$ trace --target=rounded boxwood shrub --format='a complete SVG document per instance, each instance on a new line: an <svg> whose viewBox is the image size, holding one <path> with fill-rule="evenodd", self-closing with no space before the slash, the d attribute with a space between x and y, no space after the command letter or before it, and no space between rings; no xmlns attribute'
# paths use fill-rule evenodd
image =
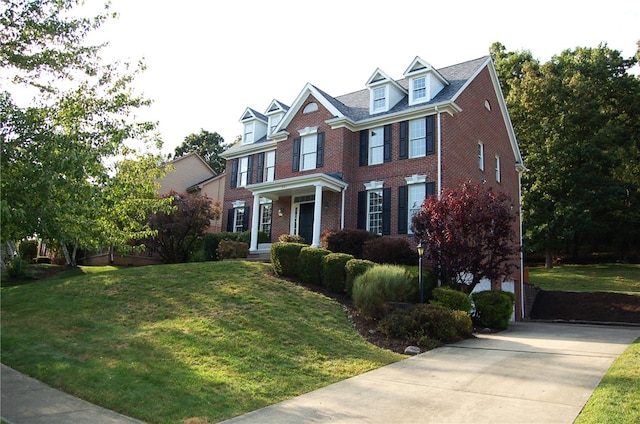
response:
<svg viewBox="0 0 640 424"><path fill-rule="evenodd" d="M497 330L503 330L507 329L512 315L515 296L513 293L500 290L484 291L473 293L471 295L475 306L474 319L482 326Z"/></svg>
<svg viewBox="0 0 640 424"><path fill-rule="evenodd" d="M437 287L432 292L432 299L429 303L443 306L453 310L463 311L469 313L472 308L472 301L469 295L449 287Z"/></svg>
<svg viewBox="0 0 640 424"><path fill-rule="evenodd" d="M352 294L353 284L356 277L362 274L368 270L376 265L374 262L368 260L358 259L355 258L348 261L345 266L346 274L346 279L345 288L347 293L351 296Z"/></svg>
<svg viewBox="0 0 640 424"><path fill-rule="evenodd" d="M343 293L346 289L346 264L353 259L353 256L349 254L339 253L331 253L322 257L323 272L323 276L322 280L325 287L331 291L337 293Z"/></svg>
<svg viewBox="0 0 640 424"><path fill-rule="evenodd" d="M363 258L382 264L411 265L415 265L418 261L418 255L416 250L412 249L408 241L404 238L381 237L372 239L366 241L362 248L362 252Z"/></svg>
<svg viewBox="0 0 640 424"><path fill-rule="evenodd" d="M286 243L294 243L305 244L305 241L303 237L298 235L287 234L283 234L278 237L279 242Z"/></svg>
<svg viewBox="0 0 640 424"><path fill-rule="evenodd" d="M353 289L353 298L354 304L363 314L373 318L378 318L383 316L389 302L406 302L415 299L417 289L410 274L406 272L404 268L400 266L390 265L376 265L366 271L355 279Z"/></svg>
<svg viewBox="0 0 640 424"><path fill-rule="evenodd" d="M273 243L270 252L271 260L274 271L279 275L291 277L298 277L298 268L299 256L301 249L307 247L307 245L299 243L277 242L278 243Z"/></svg>
<svg viewBox="0 0 640 424"><path fill-rule="evenodd" d="M221 240L218 246L217 253L218 258L223 259L229 259L248 258L249 246L246 242L226 240Z"/></svg>
<svg viewBox="0 0 640 424"><path fill-rule="evenodd" d="M298 277L304 282L320 285L322 284L323 263L322 262L323 257L331 253L329 250L311 247L306 246L300 250L298 265Z"/></svg>

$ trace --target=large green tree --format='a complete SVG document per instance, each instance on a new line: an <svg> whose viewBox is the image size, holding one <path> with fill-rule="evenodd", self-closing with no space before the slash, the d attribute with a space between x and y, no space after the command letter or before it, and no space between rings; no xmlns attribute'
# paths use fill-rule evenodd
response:
<svg viewBox="0 0 640 424"><path fill-rule="evenodd" d="M623 254L639 248L640 232L640 132L640 80L628 70L638 62L636 58L625 59L619 52L603 45L593 48L567 49L543 65L532 58L530 52L509 52L498 42L491 49L528 172L523 175L523 218L526 244L529 249L545 253L548 267L554 254L565 252L575 256L582 250L597 250L601 247L612 248Z"/></svg>
<svg viewBox="0 0 640 424"><path fill-rule="evenodd" d="M103 45L92 46L84 44L87 35L112 16L106 6L104 13L91 18L77 17L79 0L16 0L2 2L0 13L0 63L3 69L0 94L2 190L1 207L3 240L17 240L34 234L65 246L95 247L107 241L120 243L124 238L107 229L103 215L114 183L110 165L133 154L135 150L150 152L154 137L155 123L137 122L131 119L134 110L147 105L151 102L130 89L135 76L145 68L140 64L134 66L124 63L103 63L98 54ZM155 183L151 177L138 181L147 188L122 193L135 198L141 190L146 195ZM144 203L147 214L162 208L165 202L157 200ZM145 222L137 220L119 228L130 227L144 228ZM156 153L145 153L148 160L158 162ZM138 163L145 167L150 163L141 157Z"/></svg>
<svg viewBox="0 0 640 424"><path fill-rule="evenodd" d="M216 174L220 174L225 171L226 161L219 155L225 150L224 139L216 132L211 132L201 129L200 133L187 135L182 144L176 147L173 158L181 157L189 153L194 152L198 153L203 159L213 170Z"/></svg>

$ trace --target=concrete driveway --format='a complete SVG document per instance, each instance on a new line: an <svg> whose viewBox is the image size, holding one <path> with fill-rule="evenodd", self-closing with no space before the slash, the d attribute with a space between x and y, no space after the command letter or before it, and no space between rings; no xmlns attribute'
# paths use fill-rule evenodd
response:
<svg viewBox="0 0 640 424"><path fill-rule="evenodd" d="M292 399L228 420L228 424L253 423L471 423L572 423L613 361L640 335L640 327L615 327L609 326L522 322L512 324L508 330L497 334L479 335L475 338L433 350Z"/></svg>

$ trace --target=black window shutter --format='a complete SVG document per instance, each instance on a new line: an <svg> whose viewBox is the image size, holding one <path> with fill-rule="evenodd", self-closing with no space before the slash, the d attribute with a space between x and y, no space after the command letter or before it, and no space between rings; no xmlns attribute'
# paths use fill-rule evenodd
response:
<svg viewBox="0 0 640 424"><path fill-rule="evenodd" d="M228 210L227 223L227 232L233 232L233 226L235 213L235 209L233 208L232 208Z"/></svg>
<svg viewBox="0 0 640 424"><path fill-rule="evenodd" d="M316 162L316 168L323 167L324 157L325 132L319 132L317 135L317 139Z"/></svg>
<svg viewBox="0 0 640 424"><path fill-rule="evenodd" d="M382 235L390 235L391 206L391 188L383 188L382 211Z"/></svg>
<svg viewBox="0 0 640 424"><path fill-rule="evenodd" d="M265 154L266 153L262 152L257 154L257 168L256 183L260 183L264 181L264 170Z"/></svg>
<svg viewBox="0 0 640 424"><path fill-rule="evenodd" d="M434 129L434 115L426 116L426 153L427 155L436 153L435 152Z"/></svg>
<svg viewBox="0 0 640 424"><path fill-rule="evenodd" d="M368 163L368 130L361 130L360 133L359 159L359 166L366 166Z"/></svg>
<svg viewBox="0 0 640 424"><path fill-rule="evenodd" d="M383 148L384 154L384 162L391 162L392 158L392 128L391 124L389 124L384 126L384 138L383 142L384 142Z"/></svg>
<svg viewBox="0 0 640 424"><path fill-rule="evenodd" d="M403 121L399 123L399 159L408 159L408 121Z"/></svg>
<svg viewBox="0 0 640 424"><path fill-rule="evenodd" d="M407 234L408 230L408 185L398 187L398 234Z"/></svg>
<svg viewBox="0 0 640 424"><path fill-rule="evenodd" d="M357 223L357 229L366 229L367 209L367 191L359 191L358 194L358 200Z"/></svg>
<svg viewBox="0 0 640 424"><path fill-rule="evenodd" d="M248 156L247 165L247 185L248 185L253 183L253 163L254 155L250 155Z"/></svg>
<svg viewBox="0 0 640 424"><path fill-rule="evenodd" d="M237 183L238 167L238 163L239 159L233 159L231 162L231 173L230 184L230 188L236 188Z"/></svg>
<svg viewBox="0 0 640 424"><path fill-rule="evenodd" d="M247 231L249 228L249 216L250 208L248 207L244 207L244 212L242 224L243 231Z"/></svg>
<svg viewBox="0 0 640 424"><path fill-rule="evenodd" d="M435 195L435 182L427 182L426 185L426 197L433 196Z"/></svg>
<svg viewBox="0 0 640 424"><path fill-rule="evenodd" d="M300 138L295 138L293 144L293 152L292 167L292 171L295 172L299 171L300 159Z"/></svg>

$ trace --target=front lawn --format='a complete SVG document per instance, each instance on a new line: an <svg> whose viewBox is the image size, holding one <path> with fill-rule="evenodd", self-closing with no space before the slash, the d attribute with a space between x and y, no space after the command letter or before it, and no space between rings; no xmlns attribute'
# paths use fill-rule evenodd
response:
<svg viewBox="0 0 640 424"><path fill-rule="evenodd" d="M269 273L270 265L240 261L226 261L191 264L149 266L136 268L105 268L95 274L90 267L82 274L2 288L2 319L1 336L2 362L41 381L109 409L152 423L172 423L187 420L202 422L218 421L260 408L399 360L403 357L370 344L354 331L341 306L325 297L275 277Z"/></svg>
<svg viewBox="0 0 640 424"><path fill-rule="evenodd" d="M640 295L640 264L599 264L597 265L563 265L548 269L541 267L532 267L529 271L529 282L539 288L548 291L602 292L609 292Z"/></svg>

